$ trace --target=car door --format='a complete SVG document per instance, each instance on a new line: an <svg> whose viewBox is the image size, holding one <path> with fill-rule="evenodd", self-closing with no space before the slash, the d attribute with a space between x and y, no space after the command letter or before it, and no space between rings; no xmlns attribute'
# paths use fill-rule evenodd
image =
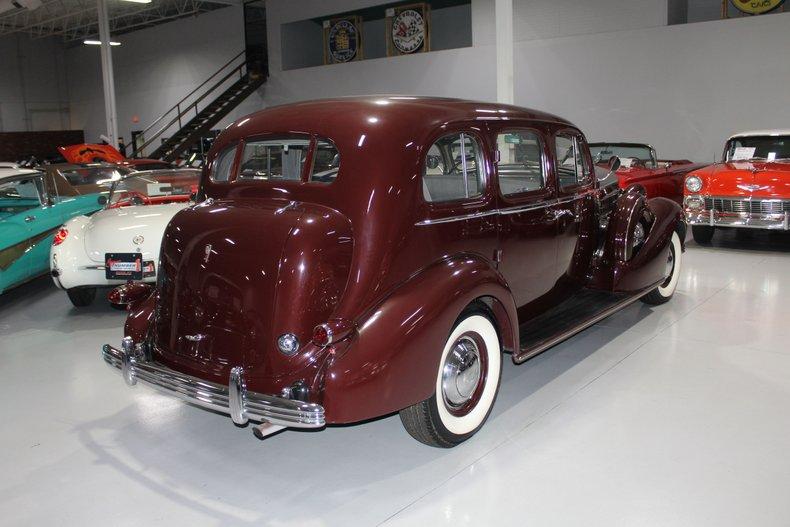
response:
<svg viewBox="0 0 790 527"><path fill-rule="evenodd" d="M499 269L510 286L517 307L521 308L550 292L554 284L553 276L556 265L556 221L552 207L556 191L553 179L548 178L548 160L551 153L547 148L545 131L534 127L509 127L494 130L492 135L497 154L496 166L499 209Z"/></svg>
<svg viewBox="0 0 790 527"><path fill-rule="evenodd" d="M41 175L34 174L0 180L0 292L26 280L31 276L31 249L36 241L36 232L34 225L42 205L40 187Z"/></svg>
<svg viewBox="0 0 790 527"><path fill-rule="evenodd" d="M558 282L567 278L577 284L583 281L593 254L596 242L596 212L595 191L596 179L593 175L592 162L584 137L578 130L565 128L555 130L553 144L554 148L553 167L558 187L557 201L553 211L557 222L557 262L554 279Z"/></svg>
<svg viewBox="0 0 790 527"><path fill-rule="evenodd" d="M432 260L450 254L474 253L494 262L497 245L497 220L496 201L491 182L491 164L488 153L492 150L480 130L462 129L455 131L446 130L443 134L431 140L422 163L422 196L424 204L423 219L417 223L419 235L415 239L421 251L429 253Z"/></svg>

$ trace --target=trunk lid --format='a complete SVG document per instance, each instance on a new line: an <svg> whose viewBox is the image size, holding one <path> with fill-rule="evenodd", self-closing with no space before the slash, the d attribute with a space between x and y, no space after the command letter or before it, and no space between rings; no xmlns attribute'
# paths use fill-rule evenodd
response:
<svg viewBox="0 0 790 527"><path fill-rule="evenodd" d="M322 207L279 199L246 199L220 200L193 207L176 216L168 227L163 240L154 327L154 349L164 360L178 363L221 380L226 380L230 367L242 366L252 374L271 365L272 357L266 354L276 343L275 327L281 333L304 323L305 313L310 311L303 302L310 296L310 288L300 286L308 282L293 282L300 275L311 275L319 266L307 262L310 254L320 253L321 243L331 243L324 231L302 244L303 232L342 217L339 213ZM291 237L296 239L291 257L287 253L286 248Z"/></svg>

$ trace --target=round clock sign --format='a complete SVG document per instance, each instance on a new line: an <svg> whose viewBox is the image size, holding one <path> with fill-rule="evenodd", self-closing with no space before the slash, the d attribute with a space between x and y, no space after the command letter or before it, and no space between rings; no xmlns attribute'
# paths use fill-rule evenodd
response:
<svg viewBox="0 0 790 527"><path fill-rule="evenodd" d="M426 29L425 19L418 11L411 9L407 9L400 12L394 19L392 25L392 40L393 44L397 50L404 54L409 54L418 51L423 45L425 41Z"/></svg>
<svg viewBox="0 0 790 527"><path fill-rule="evenodd" d="M347 20L340 20L330 28L328 36L328 43L329 53L334 62L348 62L354 59L357 53L359 45L359 34L357 29L354 24Z"/></svg>

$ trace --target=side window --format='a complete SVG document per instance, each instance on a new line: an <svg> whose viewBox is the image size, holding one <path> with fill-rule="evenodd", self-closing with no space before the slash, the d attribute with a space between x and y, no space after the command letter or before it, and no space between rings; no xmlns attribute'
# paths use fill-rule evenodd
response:
<svg viewBox="0 0 790 527"><path fill-rule="evenodd" d="M542 152L542 143L537 133L529 131L509 131L498 134L497 139L497 147L499 152L498 173L499 184L502 195L506 196L539 190L545 188L544 170Z"/></svg>
<svg viewBox="0 0 790 527"><path fill-rule="evenodd" d="M340 153L331 141L317 138L313 164L313 168L308 181L322 183L331 183L336 179L340 165Z"/></svg>
<svg viewBox="0 0 790 527"><path fill-rule="evenodd" d="M563 134L555 136L555 152L556 158L555 169L560 188L566 188L574 186L584 179L584 169L582 165L581 156L578 152L575 137Z"/></svg>
<svg viewBox="0 0 790 527"><path fill-rule="evenodd" d="M252 141L245 144L240 167L238 180L285 180L300 181L304 164L307 158L307 154L310 144L310 140L306 138L302 139L279 139Z"/></svg>
<svg viewBox="0 0 790 527"><path fill-rule="evenodd" d="M230 175L234 160L236 151L236 146L228 148L222 152L215 158L211 172L210 179L217 182L226 182L230 180Z"/></svg>
<svg viewBox="0 0 790 527"><path fill-rule="evenodd" d="M589 162L588 157L584 155L585 149L587 148L586 144L582 138L578 137L576 138L577 154L577 166L581 166L582 169L580 173L579 182L582 184L586 184L590 182L593 170Z"/></svg>
<svg viewBox="0 0 790 527"><path fill-rule="evenodd" d="M42 204L40 187L41 183L39 178L27 178L25 179L19 179L3 183L0 183L0 219L3 212L14 213L23 210L40 206Z"/></svg>
<svg viewBox="0 0 790 527"><path fill-rule="evenodd" d="M481 149L477 140L469 134L459 133L442 137L433 144L427 152L423 174L423 194L426 201L431 202L440 202L472 198L483 195L485 181L483 175Z"/></svg>

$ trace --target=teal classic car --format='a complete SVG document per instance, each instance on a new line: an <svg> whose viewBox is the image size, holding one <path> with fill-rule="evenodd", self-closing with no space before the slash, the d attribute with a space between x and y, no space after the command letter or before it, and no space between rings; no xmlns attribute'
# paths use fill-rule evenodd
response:
<svg viewBox="0 0 790 527"><path fill-rule="evenodd" d="M102 180L96 180L84 185L73 185L60 169L47 169L42 171L0 166L0 293L49 271L49 261L50 247L54 237L62 224L73 217L92 213L100 209L106 201L106 195L102 193L105 187ZM110 179L117 176L113 169L104 172Z"/></svg>

